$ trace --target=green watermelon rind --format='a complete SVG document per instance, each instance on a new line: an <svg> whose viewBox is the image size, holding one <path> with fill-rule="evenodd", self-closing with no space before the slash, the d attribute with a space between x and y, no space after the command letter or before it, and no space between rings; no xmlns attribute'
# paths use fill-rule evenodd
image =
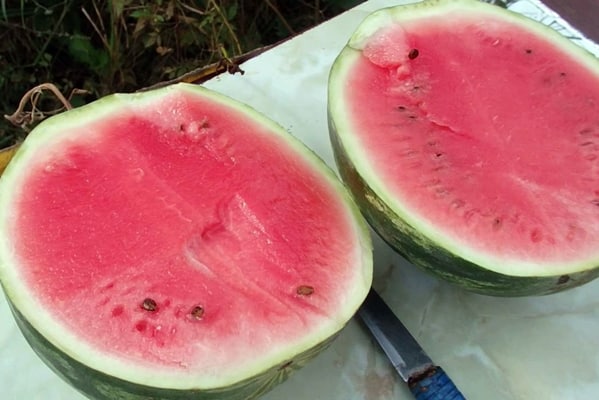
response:
<svg viewBox="0 0 599 400"><path fill-rule="evenodd" d="M21 146L0 178L0 229L9 229L11 197L20 195L19 190L26 190L19 185L20 175L25 172L27 164L51 150L51 144L65 140L83 123L92 123L103 120L119 109L133 106L143 108L171 92L178 91L209 98L258 122L273 134L282 136L287 143L333 187L346 205L348 218L354 221L355 235L360 244L356 251L355 279L350 286L352 290L342 302L344 306L322 329L287 347L284 352L277 352L252 365L216 380L212 377L167 375L164 370L154 371L149 367L132 366L125 361L112 357L101 357L99 352L80 340L66 328L52 318L52 314L32 297L15 267L18 263L8 241L0 241L0 281L19 327L36 352L63 377L84 392L94 389L77 376L87 376L107 393L103 398L95 392L98 399L135 398L135 393L154 393L151 398L177 399L191 391L202 398L223 398L238 398L236 393L245 393L250 398L249 393L262 393L287 377L288 373L319 353L345 326L355 313L365 297L372 281L372 244L368 227L348 190L331 169L313 151L275 122L247 105L211 90L192 84L179 84L143 93L110 95L89 104L49 118L33 130ZM278 368L291 361L294 368ZM120 392L124 397L114 397Z"/></svg>
<svg viewBox="0 0 599 400"><path fill-rule="evenodd" d="M423 2L381 9L369 15L359 26L336 58L330 71L328 87L328 112L329 132L336 164L343 181L348 185L363 214L376 233L413 264L444 279L474 292L497 296L523 296L548 294L578 286L599 277L599 254L573 263L547 264L541 269L538 264L497 257L468 248L468 244L441 232L432 224L420 218L396 197L387 190L385 184L365 159L360 156L360 143L351 133L354 129L345 114L344 96L346 96L345 78L354 62L361 58L361 51L370 37L380 29L395 21L425 17L435 14L442 15L454 7L466 7L478 13L488 13L494 17L504 18L507 22L519 24L529 30L550 39L579 61L599 75L599 64L597 58L551 28L514 12L472 0L428 0Z"/></svg>
<svg viewBox="0 0 599 400"><path fill-rule="evenodd" d="M367 220L380 237L409 261L415 265L447 281L474 292L488 295L508 297L550 294L581 285L599 277L599 268L592 268L578 272L548 276L516 276L499 273L485 268L457 255L439 243L432 240L383 201L356 169L343 146L339 141L333 121L331 119L331 140L335 149L334 154L342 178L354 194L355 199Z"/></svg>
<svg viewBox="0 0 599 400"><path fill-rule="evenodd" d="M59 376L87 397L97 400L183 400L192 398L196 400L217 400L221 399L236 400L256 399L263 395L279 384L283 382L294 372L300 369L329 346L337 336L337 333L313 347L290 358L286 361L256 375L226 387L210 389L197 388L181 389L158 388L147 385L133 383L113 376L97 370L77 360L55 346L36 330L9 300L9 305L17 323L26 340L40 358Z"/></svg>

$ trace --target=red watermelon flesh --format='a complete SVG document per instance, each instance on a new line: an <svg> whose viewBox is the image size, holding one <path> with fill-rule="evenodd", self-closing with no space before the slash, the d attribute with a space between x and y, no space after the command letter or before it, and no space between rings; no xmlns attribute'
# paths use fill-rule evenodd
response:
<svg viewBox="0 0 599 400"><path fill-rule="evenodd" d="M367 281L355 272L365 248L358 235L356 221L336 189L314 165L302 158L284 136L271 134L270 128L240 113L232 113L224 104L174 91L145 103L125 105L110 115L60 133L61 140L36 148L26 172L20 178L16 203L10 211L14 251L22 279L43 306L73 334L99 351L164 374L186 372L202 376L194 381L221 379L230 383L231 376L262 359L277 357L278 348L305 341L305 333L343 322L351 316L338 314L355 295L356 281Z"/></svg>
<svg viewBox="0 0 599 400"><path fill-rule="evenodd" d="M482 20L477 13L461 13L458 9L421 20L416 17L380 29L364 43L362 55L352 66L345 85L350 119L369 163L386 187L412 215L429 222L439 234L478 252L491 254L506 261L519 260L513 274L528 274L527 269L545 268L549 265L596 257L599 244L599 90L597 73L583 63L573 63L561 46L515 24L508 24L489 13ZM547 269L534 273L551 274Z"/></svg>

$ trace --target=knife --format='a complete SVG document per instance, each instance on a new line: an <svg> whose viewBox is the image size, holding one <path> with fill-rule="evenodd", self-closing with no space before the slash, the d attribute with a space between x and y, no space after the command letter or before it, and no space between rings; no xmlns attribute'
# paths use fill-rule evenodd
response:
<svg viewBox="0 0 599 400"><path fill-rule="evenodd" d="M449 377L439 366L435 365L406 328L374 289L370 289L365 301L357 312L359 316L383 350L400 376L408 385L412 393L417 400L466 400Z"/></svg>

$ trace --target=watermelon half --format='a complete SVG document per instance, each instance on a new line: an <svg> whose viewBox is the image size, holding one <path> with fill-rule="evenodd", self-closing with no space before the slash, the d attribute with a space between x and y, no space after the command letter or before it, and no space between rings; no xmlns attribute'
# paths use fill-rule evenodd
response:
<svg viewBox="0 0 599 400"><path fill-rule="evenodd" d="M367 226L342 183L320 159L278 125L244 105L197 86L182 84L140 94L116 94L48 119L32 131L0 179L0 279L17 322L32 347L50 367L88 397L98 399L252 399L264 393L322 350L353 316L370 287L372 271L371 243Z"/></svg>
<svg viewBox="0 0 599 400"><path fill-rule="evenodd" d="M548 27L499 7L472 0L434 0L380 10L364 19L336 60L330 72L328 108L330 129L337 165L368 221L380 235L410 261L450 281L477 292L503 296L547 294L576 286L596 278L599 273L599 60Z"/></svg>

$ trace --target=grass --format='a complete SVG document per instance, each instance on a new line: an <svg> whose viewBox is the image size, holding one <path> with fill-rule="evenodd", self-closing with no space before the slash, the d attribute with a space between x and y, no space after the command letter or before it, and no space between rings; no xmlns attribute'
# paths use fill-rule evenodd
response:
<svg viewBox="0 0 599 400"><path fill-rule="evenodd" d="M65 96L77 89L83 89L69 100L75 107L110 93L133 91L179 77L204 65L230 59L254 49L280 41L319 23L361 2L361 0L165 0L148 1L142 0L28 0L14 1L0 0L0 89L3 94L0 105L3 114L12 114L27 91L42 83L53 83ZM23 139L31 125L23 123L16 127L4 119L0 123L0 149ZM60 105L54 96L36 93L35 98L38 118L45 115L43 110L56 110Z"/></svg>

